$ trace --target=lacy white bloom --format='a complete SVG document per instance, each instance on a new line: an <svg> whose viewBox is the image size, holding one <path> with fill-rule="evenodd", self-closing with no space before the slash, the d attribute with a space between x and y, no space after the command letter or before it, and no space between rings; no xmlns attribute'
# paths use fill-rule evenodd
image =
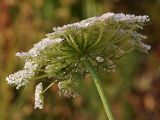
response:
<svg viewBox="0 0 160 120"><path fill-rule="evenodd" d="M77 29L86 28L96 23L101 21L101 22L105 21L112 20L116 22L122 21L120 22L135 23L144 23L149 21L150 20L148 16L147 15L139 16L138 16L127 14L126 15L122 13L117 14L109 12L110 13L103 14L102 16L96 17L92 17L85 20L83 20L80 22L70 24L62 26L63 27L56 27L58 28L54 27L53 30L55 31L54 33L50 33L50 34L61 33L67 29L71 28L73 29Z"/></svg>
<svg viewBox="0 0 160 120"><path fill-rule="evenodd" d="M20 52L15 55L19 57L25 61L24 70L19 71L13 74L6 78L8 84L15 85L17 86L17 89L22 86L26 85L31 79L30 78L34 79L35 73L43 74L45 74L41 76L37 76L36 79L51 78L57 79L59 91L59 94L69 97L71 96L74 97L78 95L77 93L78 83L75 81L78 79L84 78L87 71L84 64L85 60L89 60L97 70L109 70L107 71L112 72L116 69L118 60L123 56L135 48L143 52L147 53L151 47L143 43L143 40L147 38L146 36L139 33L138 32L139 29L143 29L144 24L149 21L149 17L145 15L143 16L137 16L128 14L126 15L121 13L119 14L111 13L107 13L100 16L92 17L82 21L75 23L66 25L59 27L53 28L54 32L47 34L47 38L42 39L41 41L34 45L32 49L27 52ZM41 82L36 86L35 95L35 108L43 109L43 87Z"/></svg>
<svg viewBox="0 0 160 120"><path fill-rule="evenodd" d="M150 20L148 16L145 15L141 16L137 16L128 14L126 15L122 13L118 14L114 14L113 16L113 19L116 21L125 21L129 23L134 23L138 22L141 23L148 22Z"/></svg>
<svg viewBox="0 0 160 120"><path fill-rule="evenodd" d="M27 61L26 63L25 61L24 69L29 70L34 72L35 71L39 68L39 65L33 62L29 61Z"/></svg>
<svg viewBox="0 0 160 120"><path fill-rule="evenodd" d="M147 54L148 52L151 48L151 46L143 43L142 44L142 41L140 45L143 47L141 48L145 48L144 49Z"/></svg>
<svg viewBox="0 0 160 120"><path fill-rule="evenodd" d="M132 32L132 36L136 39L147 39L147 36L141 34L136 32Z"/></svg>
<svg viewBox="0 0 160 120"><path fill-rule="evenodd" d="M148 37L146 36L136 32L133 32L132 35L133 38L131 42L132 45L136 45L142 49L142 51L146 52L144 53L148 53L148 52L151 48L151 46L146 44L141 41L142 39L146 39Z"/></svg>
<svg viewBox="0 0 160 120"><path fill-rule="evenodd" d="M43 87L42 83L40 83L36 86L35 93L35 104L34 108L37 109L35 108L43 109L43 97L42 90L43 92Z"/></svg>
<svg viewBox="0 0 160 120"><path fill-rule="evenodd" d="M36 71L39 66L40 65L33 63L35 62L28 61L26 63L25 61L24 70L22 70L10 75L6 78L6 81L9 83L7 84L14 85L18 86L15 88L18 89L23 86L24 86L29 83L29 79L33 77L34 76Z"/></svg>
<svg viewBox="0 0 160 120"><path fill-rule="evenodd" d="M26 52L18 52L17 51L16 56L26 58L30 56L30 54Z"/></svg>
<svg viewBox="0 0 160 120"><path fill-rule="evenodd" d="M52 39L46 38L44 39L38 43L34 45L34 47L28 52L32 55L30 56L38 56L42 50L49 46L50 46L55 43L58 43L64 40L60 38Z"/></svg>
<svg viewBox="0 0 160 120"><path fill-rule="evenodd" d="M39 42L40 43L35 44L33 48L27 53L23 52L20 52L16 53L16 56L23 58L28 57L35 57L41 54L39 53L42 51L47 47L53 45L53 44L62 42L64 39L60 38L51 39L49 38L45 38L43 39Z"/></svg>
<svg viewBox="0 0 160 120"><path fill-rule="evenodd" d="M22 86L24 86L28 83L29 83L28 79L34 76L34 72L29 70L23 70L19 71L13 74L9 75L6 79L6 80L8 83L8 84L12 85L16 85L16 89L18 89Z"/></svg>

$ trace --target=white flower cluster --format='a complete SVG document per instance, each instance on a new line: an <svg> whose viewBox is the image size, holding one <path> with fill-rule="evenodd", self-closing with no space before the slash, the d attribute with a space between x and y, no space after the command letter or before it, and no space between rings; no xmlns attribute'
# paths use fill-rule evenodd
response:
<svg viewBox="0 0 160 120"><path fill-rule="evenodd" d="M121 22L119 21L130 23L144 23L149 21L150 20L148 16L147 15L139 16L138 16L127 14L126 15L122 13L117 14L113 13L109 13L111 12L101 15L103 16L97 17L92 17L88 19L84 20L83 20L80 22L75 23L62 26L63 27L56 27L58 28L54 27L53 30L56 32L54 33L50 33L53 34L57 33L57 32L61 33L62 32L69 28L76 29L86 28L100 21L104 21L111 20L117 22Z"/></svg>
<svg viewBox="0 0 160 120"><path fill-rule="evenodd" d="M33 72L28 70L22 70L20 71L19 71L13 74L9 75L6 79L6 80L8 83L8 84L12 85L16 85L16 89L18 89L23 86L24 86L29 82L28 79L34 76Z"/></svg>
<svg viewBox="0 0 160 120"><path fill-rule="evenodd" d="M131 45L135 46L133 45L137 46L143 50L140 50L146 53L148 53L148 52L151 48L151 46L146 44L141 41L148 38L147 37L146 35L143 35L134 31L131 33L131 40L128 42L132 44ZM129 31L123 30L125 29L120 29L118 32L118 34L123 35L124 35Z"/></svg>
<svg viewBox="0 0 160 120"><path fill-rule="evenodd" d="M148 22L150 20L148 16L147 15L139 16L138 16L127 14L126 15L122 13L118 14L113 14L113 19L116 21L125 21L129 23L137 23L135 22L141 23Z"/></svg>
<svg viewBox="0 0 160 120"><path fill-rule="evenodd" d="M25 63L24 70L21 70L13 74L9 75L6 79L6 80L8 83L8 84L12 85L16 85L16 89L18 89L23 86L24 86L29 83L29 79L33 77L35 74L36 68L37 70L39 66L36 64L32 62L29 62L29 61Z"/></svg>
<svg viewBox="0 0 160 120"><path fill-rule="evenodd" d="M34 108L37 109L35 108L43 109L43 95L42 90L43 92L43 87L42 83L40 83L36 86L35 93L35 104Z"/></svg>
<svg viewBox="0 0 160 120"><path fill-rule="evenodd" d="M151 46L143 43L141 43L141 46L146 49L146 51L150 50L151 48Z"/></svg>
<svg viewBox="0 0 160 120"><path fill-rule="evenodd" d="M39 65L35 63L30 61L26 61L24 65L24 69L30 70L30 71L34 72L39 66Z"/></svg>
<svg viewBox="0 0 160 120"><path fill-rule="evenodd" d="M151 48L151 46L146 44L141 41L142 39L146 39L148 37L146 36L136 32L134 32L132 33L133 41L132 39L131 44L136 45L143 49L144 52L147 53L148 53L148 52Z"/></svg>
<svg viewBox="0 0 160 120"><path fill-rule="evenodd" d="M64 80L66 81L62 81L58 83L59 93L59 95L63 95L67 97L71 97L72 95L73 98L77 96L78 96L78 94L75 90L75 88L79 85L77 83L70 80Z"/></svg>
<svg viewBox="0 0 160 120"><path fill-rule="evenodd" d="M40 43L35 44L33 48L28 52L24 53L26 52L20 52L16 53L16 56L23 58L30 57L35 57L41 54L39 53L42 51L47 47L53 45L53 44L62 42L64 39L60 38L51 39L49 38L45 38L43 39L39 42Z"/></svg>

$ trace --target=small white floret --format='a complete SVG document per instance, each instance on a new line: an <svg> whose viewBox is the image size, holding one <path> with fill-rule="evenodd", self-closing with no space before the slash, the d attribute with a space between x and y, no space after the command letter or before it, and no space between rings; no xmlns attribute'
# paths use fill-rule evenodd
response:
<svg viewBox="0 0 160 120"><path fill-rule="evenodd" d="M104 62L104 58L100 56L99 56L95 58L97 59L96 60L99 62Z"/></svg>
<svg viewBox="0 0 160 120"><path fill-rule="evenodd" d="M39 65L31 61L26 61L24 67L24 69L29 70L34 72L35 71L39 68Z"/></svg>
<svg viewBox="0 0 160 120"><path fill-rule="evenodd" d="M28 83L29 83L28 79L34 76L35 73L31 71L27 70L22 70L20 71L19 71L13 74L9 75L6 79L6 80L8 83L8 84L12 85L16 85L16 89L18 89L23 86L24 86Z"/></svg>
<svg viewBox="0 0 160 120"><path fill-rule="evenodd" d="M151 46L143 43L141 43L141 46L146 50L144 51L149 52L147 51L151 49Z"/></svg>
<svg viewBox="0 0 160 120"><path fill-rule="evenodd" d="M35 104L34 108L37 109L35 108L43 109L43 97L42 90L43 92L43 87L42 83L40 83L36 86L35 93Z"/></svg>

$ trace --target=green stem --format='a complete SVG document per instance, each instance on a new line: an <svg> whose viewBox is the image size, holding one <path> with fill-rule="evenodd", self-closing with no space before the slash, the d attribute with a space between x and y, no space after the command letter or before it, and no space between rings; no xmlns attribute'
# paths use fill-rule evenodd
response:
<svg viewBox="0 0 160 120"><path fill-rule="evenodd" d="M55 84L54 82L52 83L46 88L41 92L44 93L51 87L51 86Z"/></svg>
<svg viewBox="0 0 160 120"><path fill-rule="evenodd" d="M55 81L53 82L47 87L41 92L44 93L58 81Z"/></svg>
<svg viewBox="0 0 160 120"><path fill-rule="evenodd" d="M90 62L91 61L86 60L85 59L84 64L86 68L89 72L91 75L96 86L102 102L106 113L108 117L109 120L114 120L114 118L112 114L111 110L107 97L106 97L101 85L99 76L98 75L96 71Z"/></svg>
<svg viewBox="0 0 160 120"><path fill-rule="evenodd" d="M32 78L32 80L36 80L48 77L48 74L46 74L36 77Z"/></svg>

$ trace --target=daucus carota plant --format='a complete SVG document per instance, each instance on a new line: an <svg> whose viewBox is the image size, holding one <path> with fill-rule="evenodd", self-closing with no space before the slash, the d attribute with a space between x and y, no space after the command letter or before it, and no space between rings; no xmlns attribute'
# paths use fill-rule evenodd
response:
<svg viewBox="0 0 160 120"><path fill-rule="evenodd" d="M42 83L40 83L36 86L35 95L35 108L43 109L43 95L46 90L56 83L59 89L59 94L69 97L71 96L74 97L78 95L76 90L78 83L75 76L80 74L82 78L88 73L90 73L96 86L98 91L107 115L108 115L109 120L114 120L109 106L108 101L105 96L100 83L100 79L96 71L101 70L114 71L117 66L116 64L119 59L127 53L135 49L137 49L142 52L147 53L150 48L150 46L143 43L142 40L147 38L146 36L139 33L138 32L139 29L143 29L143 27L149 20L148 16L141 16L118 14L111 13L107 13L99 17L93 17L76 23L65 25L61 27L53 28L54 32L50 33L46 35L47 37L41 40L39 43L35 44L33 48L27 52L22 52L16 53L16 56L20 57L25 63L23 70L21 70L15 73L10 75L6 78L7 82L11 85L15 85L17 89L30 83L34 80L43 79L49 78L52 82L44 91L43 88Z"/></svg>

